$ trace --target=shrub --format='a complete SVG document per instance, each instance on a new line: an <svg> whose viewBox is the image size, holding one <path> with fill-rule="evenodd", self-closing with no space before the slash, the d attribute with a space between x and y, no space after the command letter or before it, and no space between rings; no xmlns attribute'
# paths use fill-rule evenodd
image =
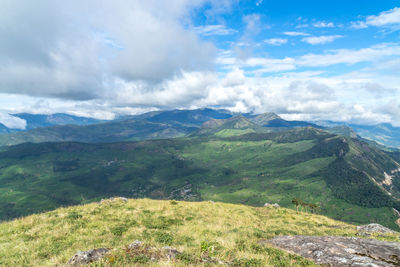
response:
<svg viewBox="0 0 400 267"><path fill-rule="evenodd" d="M120 225L115 227L114 227L110 229L111 233L115 235L116 236L122 236L122 234L128 230L128 227L125 225Z"/></svg>

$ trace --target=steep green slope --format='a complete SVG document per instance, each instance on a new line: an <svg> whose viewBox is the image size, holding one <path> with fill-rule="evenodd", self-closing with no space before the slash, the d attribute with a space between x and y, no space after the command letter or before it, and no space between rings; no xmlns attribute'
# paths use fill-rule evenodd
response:
<svg viewBox="0 0 400 267"><path fill-rule="evenodd" d="M152 266L215 266L219 261L234 266L317 266L300 256L291 255L269 246L260 246L257 242L262 239L272 238L278 235L327 235L356 236L355 226L332 220L322 216L280 208L266 207L255 208L249 206L207 202L191 202L159 201L143 199L125 201L117 200L65 208L0 224L0 266L63 266L78 250L85 251L96 248L113 248L112 252L104 258L100 266L137 266L134 264L148 264ZM141 240L145 247L153 247L148 250L141 250L139 254L133 253L125 248L135 240ZM163 246L172 246L182 253L175 259L169 260L162 252ZM392 241L400 241L395 235L377 238ZM151 257L156 258L153 263Z"/></svg>
<svg viewBox="0 0 400 267"><path fill-rule="evenodd" d="M211 200L260 206L267 202L276 202L285 207L292 207L291 200L296 197L319 206L319 213L353 223L377 222L396 229L395 217L392 208L400 210L399 203L395 198L399 195L399 174L395 171L398 165L388 154L359 141L337 136L311 128L301 128L279 133L248 133L243 135L223 129L212 135L188 138L105 144L60 143L20 144L0 153L0 219L8 219L62 206L90 202L101 198L118 195L129 197L148 197L161 199ZM391 184L388 184L387 174L391 176Z"/></svg>

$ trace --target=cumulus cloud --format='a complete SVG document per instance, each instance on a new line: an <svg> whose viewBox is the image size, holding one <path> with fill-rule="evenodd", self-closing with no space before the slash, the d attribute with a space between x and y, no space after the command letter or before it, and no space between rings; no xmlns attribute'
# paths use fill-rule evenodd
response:
<svg viewBox="0 0 400 267"><path fill-rule="evenodd" d="M316 45L330 43L337 39L344 37L341 35L327 35L329 36L325 36L307 37L302 39L302 41L308 43L312 45Z"/></svg>
<svg viewBox="0 0 400 267"><path fill-rule="evenodd" d="M264 42L270 45L277 46L279 46L287 43L288 41L288 39L278 38L270 38L272 39L268 39L264 40Z"/></svg>
<svg viewBox="0 0 400 267"><path fill-rule="evenodd" d="M97 1L91 0L83 2L74 0L55 3L49 0L41 0L34 3L5 0L0 11L0 59L2 63L0 69L0 93L16 93L81 100L99 98L108 90L114 79L156 81L172 77L182 70L190 71L207 69L211 66L215 50L213 45L200 40L195 33L186 29L182 23L187 17L188 11L209 1L203 0L192 1L186 0L162 1L151 0L147 1Z"/></svg>
<svg viewBox="0 0 400 267"><path fill-rule="evenodd" d="M400 10L399 6L394 8L386 11L381 12L379 15L373 15L367 16L365 20L364 20L353 22L351 24L353 28L360 29L367 28L368 26L383 27L391 27L396 25L396 26L400 25Z"/></svg>
<svg viewBox="0 0 400 267"><path fill-rule="evenodd" d="M372 15L367 17L365 23L368 25L380 27L379 26L391 25L396 24L400 24L400 8L396 7L392 9L387 11L382 12L378 15L376 16Z"/></svg>

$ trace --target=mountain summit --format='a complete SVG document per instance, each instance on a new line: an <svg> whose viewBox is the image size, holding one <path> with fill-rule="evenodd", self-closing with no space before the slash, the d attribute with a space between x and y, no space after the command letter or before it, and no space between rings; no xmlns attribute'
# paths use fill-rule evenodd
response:
<svg viewBox="0 0 400 267"><path fill-rule="evenodd" d="M206 135L215 134L219 132L228 130L241 131L246 130L249 132L261 131L261 127L242 115L238 115L227 119L216 119L210 120L202 124L200 129L193 134L196 135Z"/></svg>

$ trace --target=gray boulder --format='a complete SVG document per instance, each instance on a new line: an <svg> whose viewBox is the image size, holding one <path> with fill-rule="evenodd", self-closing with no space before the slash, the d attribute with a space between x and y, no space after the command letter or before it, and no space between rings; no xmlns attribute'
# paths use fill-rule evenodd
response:
<svg viewBox="0 0 400 267"><path fill-rule="evenodd" d="M78 251L67 263L67 265L77 266L82 265L88 264L99 260L105 256L110 250L111 249L103 248L97 248L99 249L95 249L87 251Z"/></svg>
<svg viewBox="0 0 400 267"><path fill-rule="evenodd" d="M128 249L136 249L142 247L142 242L138 240L135 240L135 241L128 245Z"/></svg>
<svg viewBox="0 0 400 267"><path fill-rule="evenodd" d="M394 231L379 224L374 223L366 225L358 226L357 225L357 230L359 235L367 236L373 234L373 233L386 234L394 234L398 233Z"/></svg>
<svg viewBox="0 0 400 267"><path fill-rule="evenodd" d="M317 264L325 266L368 266L372 267L381 266L400 266L400 243L394 242L388 242L369 239L327 236L280 236L270 240L263 240L258 243L263 244L269 244L280 249L295 253L304 257L312 260Z"/></svg>

